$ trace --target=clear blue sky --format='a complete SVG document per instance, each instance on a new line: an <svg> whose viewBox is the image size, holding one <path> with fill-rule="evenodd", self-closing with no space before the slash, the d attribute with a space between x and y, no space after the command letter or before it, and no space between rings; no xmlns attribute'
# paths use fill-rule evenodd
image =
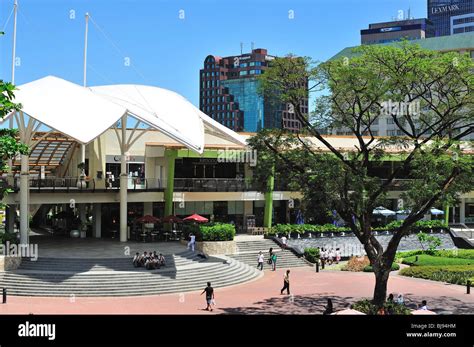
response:
<svg viewBox="0 0 474 347"><path fill-rule="evenodd" d="M88 85L97 85L115 83L135 83L156 85L179 93L198 106L199 71L207 54L225 56L240 54L240 42L244 42L244 52L250 51L250 42L255 42L255 48L267 48L271 55L284 55L290 53L307 56L320 61L329 58L345 47L358 45L360 41L360 29L367 28L369 23L390 20L397 15L399 10L411 9L412 17L426 17L426 0L165 0L19 0L17 54L22 64L16 68L16 84L22 84L47 75L55 75L82 85L84 34L84 14L89 11L95 23L109 36L109 41L92 22L89 26ZM11 17L5 29L5 36L0 36L0 78L10 81L13 19ZM0 31L4 27L13 5L13 0L0 0ZM184 10L185 19L180 19L180 10ZM294 11L294 19L289 19L289 11ZM128 56L132 66L124 65ZM73 10L76 19L70 19Z"/></svg>

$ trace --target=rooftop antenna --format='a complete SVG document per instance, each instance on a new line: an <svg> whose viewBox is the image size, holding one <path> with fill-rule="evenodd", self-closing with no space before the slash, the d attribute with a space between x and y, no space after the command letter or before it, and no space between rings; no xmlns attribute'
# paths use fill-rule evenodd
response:
<svg viewBox="0 0 474 347"><path fill-rule="evenodd" d="M411 16L410 11L411 13L411 10L409 6L407 13L407 15L408 19L412 19Z"/></svg>
<svg viewBox="0 0 474 347"><path fill-rule="evenodd" d="M240 42L240 50L242 56L243 53L243 42Z"/></svg>
<svg viewBox="0 0 474 347"><path fill-rule="evenodd" d="M254 48L254 42L251 42L251 49L253 52Z"/></svg>

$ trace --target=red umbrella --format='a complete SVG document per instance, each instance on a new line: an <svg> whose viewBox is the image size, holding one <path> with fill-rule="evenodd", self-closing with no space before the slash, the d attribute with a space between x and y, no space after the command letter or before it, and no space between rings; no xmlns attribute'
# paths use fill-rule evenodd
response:
<svg viewBox="0 0 474 347"><path fill-rule="evenodd" d="M182 220L187 221L193 221L199 223L207 223L209 221L208 219L197 214L193 214L193 215L187 217Z"/></svg>
<svg viewBox="0 0 474 347"><path fill-rule="evenodd" d="M148 224L149 223L158 223L160 220L157 218L153 216L149 215L146 215L141 217L135 220L138 221L136 222Z"/></svg>

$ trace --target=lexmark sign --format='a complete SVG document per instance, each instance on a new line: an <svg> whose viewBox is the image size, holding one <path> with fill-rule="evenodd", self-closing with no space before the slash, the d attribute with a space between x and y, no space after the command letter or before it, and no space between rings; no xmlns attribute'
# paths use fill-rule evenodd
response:
<svg viewBox="0 0 474 347"><path fill-rule="evenodd" d="M455 4L453 5L449 5L434 7L431 8L431 13L433 14L437 14L449 12L455 11L459 10L459 5Z"/></svg>
<svg viewBox="0 0 474 347"><path fill-rule="evenodd" d="M384 32L399 31L401 30L401 27L390 27L386 28L382 28L381 27L380 32Z"/></svg>

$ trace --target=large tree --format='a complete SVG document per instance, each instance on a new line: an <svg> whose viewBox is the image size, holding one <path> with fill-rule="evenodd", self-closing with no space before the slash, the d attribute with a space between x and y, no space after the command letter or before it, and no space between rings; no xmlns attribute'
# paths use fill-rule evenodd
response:
<svg viewBox="0 0 474 347"><path fill-rule="evenodd" d="M18 154L28 154L28 147L18 141L18 131L15 129L2 128L4 129L0 129L0 173L5 173L9 169L8 164L9 159L13 159ZM14 94L15 86L11 83L0 80L0 120L3 120L6 116L12 112L21 110L21 104L14 103ZM0 184L0 209L5 207L2 202L5 196L9 191L8 185L4 184Z"/></svg>
<svg viewBox="0 0 474 347"><path fill-rule="evenodd" d="M323 201L328 211L335 210L345 221L362 244L374 270L376 281L373 298L373 304L382 305L385 300L390 269L401 238L409 232L411 227L427 213L435 203L455 199L459 193L473 190L473 159L465 150L471 144L461 140L473 132L474 118L474 63L467 54L443 53L425 50L416 45L404 42L394 46L362 46L356 49L350 57L332 60L316 65L308 58L296 59L292 56L275 59L261 77L261 94L291 105L296 117L303 125L302 134L290 134L280 130L262 131L249 141L258 152L258 163L255 178L263 184L271 166L301 190L305 198ZM396 230L385 249L372 232L372 215L375 208L384 203L390 190L402 190L403 207L411 212L401 226ZM322 135L321 129L328 126L342 128L355 139L357 145L349 151L334 146L329 138ZM380 138L374 136L373 128L382 115L393 121L402 135ZM315 106L309 117L301 111L310 92L315 92ZM384 170L386 162L395 162L392 170ZM372 173L378 170L383 172L383 179ZM411 178L400 183L399 177Z"/></svg>

